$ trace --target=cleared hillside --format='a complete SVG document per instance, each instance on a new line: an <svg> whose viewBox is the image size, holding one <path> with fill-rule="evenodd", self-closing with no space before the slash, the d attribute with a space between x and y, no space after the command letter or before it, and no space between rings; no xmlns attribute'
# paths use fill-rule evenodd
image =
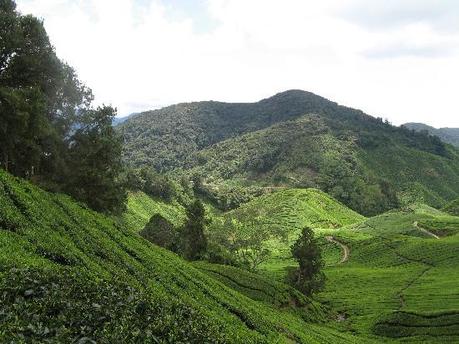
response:
<svg viewBox="0 0 459 344"><path fill-rule="evenodd" d="M0 342L82 342L86 341L131 343L138 342L209 342L244 343L293 342L312 343L361 342L362 338L356 338L319 325L306 322L289 307L280 309L275 306L253 300L215 280L174 255L147 242L129 229L125 229L111 219L89 210L66 196L47 193L0 170Z"/></svg>

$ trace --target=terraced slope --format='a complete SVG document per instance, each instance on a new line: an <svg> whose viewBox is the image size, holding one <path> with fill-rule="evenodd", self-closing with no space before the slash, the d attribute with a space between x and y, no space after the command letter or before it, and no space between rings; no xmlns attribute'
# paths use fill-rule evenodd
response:
<svg viewBox="0 0 459 344"><path fill-rule="evenodd" d="M258 197L234 210L223 214L222 220L232 219L242 223L241 229L245 231L238 234L242 236L250 235L251 231L259 231L263 230L266 240L264 244L271 252L272 258L262 265L262 269L266 269L281 276L283 275L285 266L293 264L290 253L290 246L297 238L301 230L306 226L314 228L338 228L363 221L365 218L345 206L320 190L314 189L285 189ZM217 217L212 225L217 232L220 224Z"/></svg>
<svg viewBox="0 0 459 344"><path fill-rule="evenodd" d="M225 214L224 217L235 217L248 220L253 215L260 218L260 223L268 225L273 225L282 229L289 234L294 230L299 230L306 226L317 228L336 228L362 221L364 217L353 211L323 192L317 189L285 189L258 197L236 209Z"/></svg>
<svg viewBox="0 0 459 344"><path fill-rule="evenodd" d="M159 214L176 226L182 225L186 216L184 207L175 201L168 203L159 199L155 199L140 191L138 192L130 192L128 195L128 200L126 210L123 214L122 218L127 227L137 232L143 229L150 219L155 214Z"/></svg>
<svg viewBox="0 0 459 344"><path fill-rule="evenodd" d="M415 207L405 211L389 213L369 219L362 223L336 230L320 231L321 235L332 235L350 248L350 256L347 262L339 264L340 255L337 246L324 240L325 255L328 266L326 269L327 281L326 289L322 294L323 299L330 300L342 317L342 327L360 333L372 333L389 338L397 338L406 342L425 342L432 343L455 342L459 341L459 287L457 283L459 279L459 218L450 216L427 207Z"/></svg>
<svg viewBox="0 0 459 344"><path fill-rule="evenodd" d="M92 340L103 343L209 342L244 343L332 343L361 342L370 340L340 333L323 325L306 322L290 307L283 309L249 298L193 267L176 256L145 241L130 229L125 229L111 219L89 210L66 196L47 193L0 170L0 342L88 342Z"/></svg>

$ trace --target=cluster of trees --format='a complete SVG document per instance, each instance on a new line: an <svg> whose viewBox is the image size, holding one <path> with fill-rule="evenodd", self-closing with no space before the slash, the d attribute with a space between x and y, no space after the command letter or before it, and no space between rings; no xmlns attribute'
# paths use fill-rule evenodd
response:
<svg viewBox="0 0 459 344"><path fill-rule="evenodd" d="M118 178L122 168L121 159L121 139L112 128L112 121L116 114L116 110L108 105L94 109L91 105L93 98L91 90L81 83L73 69L58 58L45 30L42 21L30 15L24 16L17 11L15 2L11 0L0 0L0 167L15 175L33 180L52 190L65 192L86 203L96 210L116 212L122 209L125 198L125 192Z"/></svg>
<svg viewBox="0 0 459 344"><path fill-rule="evenodd" d="M177 191L173 181L164 174L160 174L150 167L142 167L144 168L136 169L131 168L125 170L124 176L125 184L128 189L134 191L142 191L151 196L159 198L165 201L170 201L177 196Z"/></svg>
<svg viewBox="0 0 459 344"><path fill-rule="evenodd" d="M195 173L191 178L194 194L199 196L207 200L220 210L227 211L238 208L241 204L246 203L253 199L254 197L261 196L264 192L263 188L255 186L245 187L238 185L232 185L221 180L215 182L207 180L198 173Z"/></svg>
<svg viewBox="0 0 459 344"><path fill-rule="evenodd" d="M265 228L254 220L247 224L232 220L218 226L209 241L206 235L206 228L209 223L205 215L205 210L201 201L196 200L186 208L187 222L180 228L175 228L173 224L159 214L153 215L140 234L144 238L157 245L174 252L191 261L202 259L215 263L237 266L254 271L271 257L271 251L264 245L269 236ZM324 264L322 259L320 247L311 228L306 227L291 248L292 257L297 261L299 267L290 269L287 276L287 282L302 292L306 295L311 295L323 288L325 279L322 269ZM247 226L251 229L241 228Z"/></svg>
<svg viewBox="0 0 459 344"><path fill-rule="evenodd" d="M196 200L186 208L187 221L182 228L176 228L165 218L158 214L153 215L140 234L146 239L155 244L179 254L189 261L197 260L205 257L207 250L207 239L205 233L205 228L208 222L205 216L205 210L203 205L200 200Z"/></svg>

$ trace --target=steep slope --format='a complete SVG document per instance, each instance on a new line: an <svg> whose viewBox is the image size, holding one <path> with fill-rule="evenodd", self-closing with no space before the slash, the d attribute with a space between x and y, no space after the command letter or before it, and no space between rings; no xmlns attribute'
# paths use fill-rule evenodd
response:
<svg viewBox="0 0 459 344"><path fill-rule="evenodd" d="M421 201L440 207L450 200L459 197L459 152L444 144L436 137L393 126L356 110L344 107L308 92L295 90L281 93L257 103L239 104L208 102L181 104L134 116L118 127L125 137L124 159L134 166L149 165L163 171L173 170L177 173L198 173L217 182L236 178L243 185L260 184L265 186L318 187L360 213L373 215L398 206L398 201L408 203L414 200Z"/></svg>
<svg viewBox="0 0 459 344"><path fill-rule="evenodd" d="M459 199L456 199L447 204L443 209L446 213L456 216L459 216Z"/></svg>
<svg viewBox="0 0 459 344"><path fill-rule="evenodd" d="M66 196L47 193L28 183L12 177L0 170L0 342L87 342L118 343L195 342L260 343L277 342L326 343L363 341L320 325L306 322L290 308L279 309L273 305L253 300L215 280L174 255L147 242L131 230L123 228L112 219L94 212Z"/></svg>
<svg viewBox="0 0 459 344"><path fill-rule="evenodd" d="M160 215L172 223L176 227L183 225L186 216L184 207L176 201L173 201L168 203L162 200L153 198L142 192L138 191L139 192L129 192L128 195L126 211L123 213L122 218L127 228L131 229L136 232L138 232L143 229L153 215L158 214Z"/></svg>
<svg viewBox="0 0 459 344"><path fill-rule="evenodd" d="M422 123L407 123L403 125L412 130L420 132L421 131L427 131L429 134L437 136L444 142L459 147L459 128L440 128L438 129L427 125Z"/></svg>

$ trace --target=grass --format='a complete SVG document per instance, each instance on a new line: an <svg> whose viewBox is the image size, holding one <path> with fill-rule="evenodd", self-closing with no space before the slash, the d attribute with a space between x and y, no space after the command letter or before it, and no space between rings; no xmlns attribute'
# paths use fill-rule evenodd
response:
<svg viewBox="0 0 459 344"><path fill-rule="evenodd" d="M92 340L103 343L121 342L126 343L150 342L231 343L350 343L372 342L368 337L358 337L335 330L324 324L311 322L312 314L306 322L294 306L279 307L272 303L253 299L172 254L145 241L130 228L124 227L123 223L90 210L66 196L47 193L0 170L0 342L48 342L53 343L87 341ZM269 293L270 284L258 284Z"/></svg>
<svg viewBox="0 0 459 344"><path fill-rule="evenodd" d="M443 321L447 318L451 324L455 322L459 313L459 288L456 282L459 277L459 219L424 206L417 206L411 209L384 214L367 220L360 224L333 231L320 231L321 235L332 235L337 239L349 246L351 250L350 260L343 264L329 263L336 257L331 248L325 250L328 265L325 271L327 276L327 286L321 297L325 300L333 300L331 305L347 316L344 326L356 333L372 333L411 342L443 342L459 340L459 332L456 325L444 327ZM441 239L436 239L420 230L419 226L414 226L415 221L432 231L436 230ZM325 247L333 245L324 242Z"/></svg>
<svg viewBox="0 0 459 344"><path fill-rule="evenodd" d="M155 199L142 192L130 192L128 195L127 210L124 212L122 217L127 227L136 232L138 232L143 229L150 219L155 214L159 214L168 220L175 226L179 227L184 223L186 216L184 207L176 201L169 203L163 201L159 199Z"/></svg>
<svg viewBox="0 0 459 344"><path fill-rule="evenodd" d="M290 189L259 197L224 216L250 220L254 216L261 218L260 223L288 233L288 241L269 239L265 244L272 249L272 258L262 265L259 271L269 280L283 281L287 267L296 265L290 256L289 247L303 225L314 227L323 251L327 281L325 290L319 295L321 301L330 305L339 321L333 324L340 330L376 338L381 341L438 342L459 340L456 318L459 313L459 268L459 218L453 216L424 204L414 204L403 209L365 219L317 190L301 190ZM351 250L348 262L340 263L343 253L342 247L326 240L325 236L332 236ZM426 317L433 321L426 322Z"/></svg>

